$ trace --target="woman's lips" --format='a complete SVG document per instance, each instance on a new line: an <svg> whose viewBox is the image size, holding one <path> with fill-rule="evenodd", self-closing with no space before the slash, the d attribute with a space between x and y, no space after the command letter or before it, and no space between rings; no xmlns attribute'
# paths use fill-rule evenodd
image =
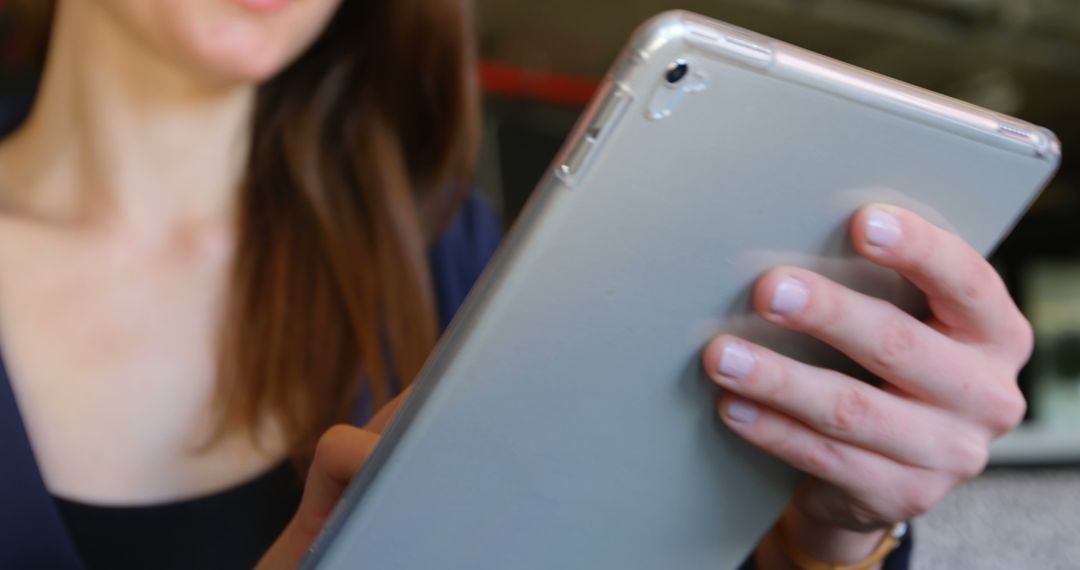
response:
<svg viewBox="0 0 1080 570"><path fill-rule="evenodd" d="M292 0L234 0L240 5L251 10L263 12L269 12L281 10L289 4Z"/></svg>

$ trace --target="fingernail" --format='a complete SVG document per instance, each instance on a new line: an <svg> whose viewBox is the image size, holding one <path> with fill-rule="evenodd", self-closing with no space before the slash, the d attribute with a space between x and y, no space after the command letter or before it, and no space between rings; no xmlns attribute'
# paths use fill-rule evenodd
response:
<svg viewBox="0 0 1080 570"><path fill-rule="evenodd" d="M739 379L746 378L752 371L755 364L755 359L752 353L747 347L740 343L736 342L728 342L723 349L720 365L720 373L728 377Z"/></svg>
<svg viewBox="0 0 1080 570"><path fill-rule="evenodd" d="M759 413L757 406L746 400L737 399L730 402L727 409L727 416L733 421L739 423L751 423L758 417Z"/></svg>
<svg viewBox="0 0 1080 570"><path fill-rule="evenodd" d="M894 216L882 210L874 208L869 214L867 224L867 241L872 245L880 247L890 247L898 243L902 236L902 228L898 219Z"/></svg>
<svg viewBox="0 0 1080 570"><path fill-rule="evenodd" d="M806 286L799 281L793 278L785 278L775 289L771 304L771 308L772 312L783 315L787 315L799 312L806 306L809 296L809 291Z"/></svg>

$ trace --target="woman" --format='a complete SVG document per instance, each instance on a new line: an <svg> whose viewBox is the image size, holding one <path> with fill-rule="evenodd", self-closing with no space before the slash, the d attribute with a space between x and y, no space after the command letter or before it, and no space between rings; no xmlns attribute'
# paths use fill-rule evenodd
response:
<svg viewBox="0 0 1080 570"><path fill-rule="evenodd" d="M273 541L261 563L266 569L294 566L393 411L392 397L413 377L434 339L487 257L496 239L490 215L474 197L464 198L476 120L464 0L303 0L25 0L20 30L37 16L48 54L31 113L0 145L0 321L5 369L0 389L0 435L12 465L1 478L0 566L225 567L251 565ZM738 339L718 337L703 352L705 370L726 390L718 411L734 432L809 474L802 491L753 556L759 568L790 567L792 555L837 562L864 560L877 549L889 527L926 511L954 486L983 470L989 442L1017 425L1025 407L1014 377L1031 350L1031 331L990 266L963 242L903 210L873 205L853 218L852 239L864 257L906 275L927 293L934 316L926 323L798 268L777 268L757 283L754 306L770 322L817 336L849 354L887 381L883 389L870 388L835 372L811 368ZM311 465L302 501L293 465ZM366 424L366 429L335 428L318 437L334 423Z"/></svg>

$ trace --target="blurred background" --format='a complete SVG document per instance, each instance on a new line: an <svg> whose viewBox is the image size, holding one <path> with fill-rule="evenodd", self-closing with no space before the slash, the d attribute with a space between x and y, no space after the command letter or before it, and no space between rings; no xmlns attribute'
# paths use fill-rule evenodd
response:
<svg viewBox="0 0 1080 570"><path fill-rule="evenodd" d="M507 225L513 221L598 84L607 67L636 25L657 12L676 7L696 11L887 75L1049 127L1059 135L1066 153L1059 175L992 258L1037 331L1037 350L1020 381L1031 405L1026 425L993 448L995 469L958 492L918 525L917 568L1080 568L1080 476L1074 466L1080 465L1080 149L1080 47L1080 0L684 0L678 3L665 0L476 0L481 58L480 80L484 89L485 135L478 175L480 185L502 212ZM0 98L16 97L37 71L25 65L20 47L2 39L17 25L0 9Z"/></svg>

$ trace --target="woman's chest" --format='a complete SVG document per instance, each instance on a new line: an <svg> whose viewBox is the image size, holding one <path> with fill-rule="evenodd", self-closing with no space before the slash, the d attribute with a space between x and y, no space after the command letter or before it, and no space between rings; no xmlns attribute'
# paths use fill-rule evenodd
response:
<svg viewBox="0 0 1080 570"><path fill-rule="evenodd" d="M95 502L130 503L156 502L209 492L254 475L281 459L282 452L271 437L265 452L244 436L233 436L206 450L201 449L212 436L217 355L216 342L228 278L228 258L211 251L172 250L147 252L100 244L23 236L24 251L5 246L0 253L0 342L7 371L46 484L54 494Z"/></svg>

